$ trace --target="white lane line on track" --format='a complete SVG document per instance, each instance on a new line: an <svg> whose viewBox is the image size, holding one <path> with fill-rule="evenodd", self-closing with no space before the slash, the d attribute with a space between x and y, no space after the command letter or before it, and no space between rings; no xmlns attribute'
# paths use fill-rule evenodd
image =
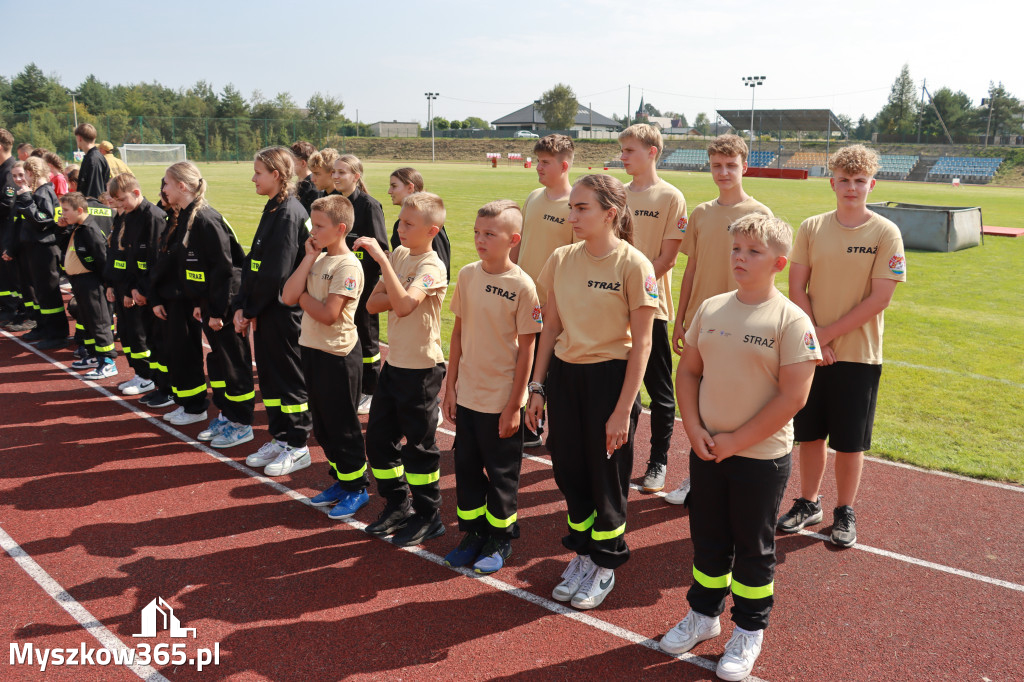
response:
<svg viewBox="0 0 1024 682"><path fill-rule="evenodd" d="M323 514L327 514L330 509L311 507L309 498L271 479L228 457L179 431L163 420L153 416L93 381L86 380L73 370L3 330L3 334L112 401L117 403L140 418L186 444L212 457L245 475L266 485L278 492ZM690 663L706 670L715 670L716 662L688 653L673 655L661 651L656 641L640 634L604 621L589 614L573 610L558 603L509 584L490 576L477 576L472 571L462 568L453 570L467 576L479 579L498 590L541 607L553 613L567 617L583 624L634 644L638 644L670 658ZM437 565L444 566L442 557L422 548L415 547L404 549ZM367 524L348 518L342 522L357 530L363 531ZM119 646L124 646L116 637L90 616L90 620L105 631ZM747 677L752 682L765 682L757 677ZM53 585L64 594L68 594L53 580ZM156 682L166 679L161 676L152 679ZM441 429L443 433L454 434L446 429ZM38 566L25 554L29 561Z"/></svg>
<svg viewBox="0 0 1024 682"><path fill-rule="evenodd" d="M78 602L0 527L0 546L41 588L49 596L99 642L102 646L111 651L130 649L124 643L101 623L83 606ZM150 682L168 682L167 678L148 665L131 664L128 668L141 679Z"/></svg>

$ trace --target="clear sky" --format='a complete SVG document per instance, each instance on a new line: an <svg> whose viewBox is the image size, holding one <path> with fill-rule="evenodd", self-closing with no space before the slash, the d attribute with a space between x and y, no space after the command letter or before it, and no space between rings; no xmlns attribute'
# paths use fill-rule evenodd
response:
<svg viewBox="0 0 1024 682"><path fill-rule="evenodd" d="M878 112L904 62L919 87L923 78L933 92L943 86L966 92L977 105L992 81L1001 81L1014 96L1024 97L1021 39L1023 11L1015 1L867 0L846 3L749 0L687 1L636 4L623 0L484 2L315 2L271 3L264 0L160 3L49 0L42 3L2 1L5 28L0 73L11 78L31 61L72 87L91 73L110 84L155 81L178 89L205 78L218 91L231 82L248 98L255 89L269 98L286 90L300 106L317 90L344 99L346 116L369 123L381 120L426 121L426 91L439 92L434 114L450 118L480 117L491 121L529 103L558 81L572 86L581 102L606 115L626 113L628 85L634 111L641 96L662 110L682 111L692 124L697 112L750 107L750 93L741 76L768 76L756 94L758 108L829 108L853 118Z"/></svg>

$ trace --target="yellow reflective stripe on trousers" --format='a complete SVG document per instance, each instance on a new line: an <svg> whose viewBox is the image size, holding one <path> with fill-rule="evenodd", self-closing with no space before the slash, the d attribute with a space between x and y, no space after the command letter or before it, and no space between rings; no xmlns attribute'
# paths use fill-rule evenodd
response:
<svg viewBox="0 0 1024 682"><path fill-rule="evenodd" d="M149 361L149 368L157 370L166 373L170 370L164 365L163 365L158 362Z"/></svg>
<svg viewBox="0 0 1024 682"><path fill-rule="evenodd" d="M207 385L205 383L197 387L191 389L181 390L172 386L172 392L179 397L188 397L193 396L205 391L207 389Z"/></svg>
<svg viewBox="0 0 1024 682"><path fill-rule="evenodd" d="M486 514L486 504L476 509L468 510L464 510L458 507L456 509L458 518L469 521L474 520Z"/></svg>
<svg viewBox="0 0 1024 682"><path fill-rule="evenodd" d="M615 529L608 531L603 531L591 530L591 538L596 541L611 540L624 534L626 526L625 522L622 525Z"/></svg>
<svg viewBox="0 0 1024 682"><path fill-rule="evenodd" d="M308 403L304 403L296 405L281 405L280 409L283 413L290 414L300 413L308 410Z"/></svg>
<svg viewBox="0 0 1024 682"><path fill-rule="evenodd" d="M130 356L131 352L131 348L127 346L123 345L122 346L122 351L126 356Z"/></svg>
<svg viewBox="0 0 1024 682"><path fill-rule="evenodd" d="M509 517L505 519L500 519L494 516L488 511L486 513L486 518L490 526L497 528L507 528L517 521L517 515L515 512Z"/></svg>
<svg viewBox="0 0 1024 682"><path fill-rule="evenodd" d="M226 388L226 381L221 381L211 380L210 383L211 388Z"/></svg>
<svg viewBox="0 0 1024 682"><path fill-rule="evenodd" d="M404 467L401 465L391 469L371 469L373 475L375 479L396 479L401 477L404 472Z"/></svg>
<svg viewBox="0 0 1024 682"><path fill-rule="evenodd" d="M721 576L715 577L709 576L701 572L694 565L693 570L693 577L702 586L709 589L723 589L728 588L732 581L732 576L731 572Z"/></svg>
<svg viewBox="0 0 1024 682"><path fill-rule="evenodd" d="M255 396L255 391L250 391L249 393L238 395L232 395L225 392L224 397L230 401L237 402L242 402L250 400L254 400Z"/></svg>
<svg viewBox="0 0 1024 682"><path fill-rule="evenodd" d="M144 359L150 357L151 351L147 350L143 352L137 353L131 353L129 348L123 350L130 355L131 359Z"/></svg>
<svg viewBox="0 0 1024 682"><path fill-rule="evenodd" d="M769 597L773 595L774 581L765 586L755 587L747 586L733 579L731 589L734 595L748 599L761 599Z"/></svg>
<svg viewBox="0 0 1024 682"><path fill-rule="evenodd" d="M358 471L347 473L343 473L339 471L333 462L329 462L330 465L335 472L337 477L340 481L351 481L359 479L365 474L367 467L365 463Z"/></svg>
<svg viewBox="0 0 1024 682"><path fill-rule="evenodd" d="M363 364L371 364L380 361L381 357L380 352L374 356L370 357L363 357Z"/></svg>
<svg viewBox="0 0 1024 682"><path fill-rule="evenodd" d="M580 523L573 523L571 516L567 516L567 521L570 528L583 533L592 527L596 518L596 509L586 520Z"/></svg>
<svg viewBox="0 0 1024 682"><path fill-rule="evenodd" d="M262 401L265 407L281 407L281 399L265 398Z"/></svg>
<svg viewBox="0 0 1024 682"><path fill-rule="evenodd" d="M406 473L406 480L411 485L426 485L437 482L440 476L440 471L437 470L433 472L425 474L421 474L409 472Z"/></svg>
<svg viewBox="0 0 1024 682"><path fill-rule="evenodd" d="M84 339L82 344L89 345L94 345L95 343L95 339Z"/></svg>
<svg viewBox="0 0 1024 682"><path fill-rule="evenodd" d="M44 309L40 309L41 314L47 315L61 313L65 312L63 306L60 307Z"/></svg>
<svg viewBox="0 0 1024 682"><path fill-rule="evenodd" d="M116 344L112 343L111 344L103 347L98 346L94 347L96 352L108 352L114 350Z"/></svg>
<svg viewBox="0 0 1024 682"><path fill-rule="evenodd" d="M80 331L84 331L85 329L83 325L77 322L75 324L75 329Z"/></svg>

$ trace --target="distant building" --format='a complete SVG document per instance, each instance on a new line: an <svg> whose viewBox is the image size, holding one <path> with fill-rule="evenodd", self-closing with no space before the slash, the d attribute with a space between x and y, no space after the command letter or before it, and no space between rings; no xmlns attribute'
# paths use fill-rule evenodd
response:
<svg viewBox="0 0 1024 682"><path fill-rule="evenodd" d="M539 101L491 122L497 130L531 130L536 131L548 129L542 114L538 107ZM594 111L580 104L571 130L584 131L617 131L620 126L616 121Z"/></svg>
<svg viewBox="0 0 1024 682"><path fill-rule="evenodd" d="M381 137L419 137L419 124L415 122L400 122L396 121L388 122L380 121L369 125L374 135Z"/></svg>

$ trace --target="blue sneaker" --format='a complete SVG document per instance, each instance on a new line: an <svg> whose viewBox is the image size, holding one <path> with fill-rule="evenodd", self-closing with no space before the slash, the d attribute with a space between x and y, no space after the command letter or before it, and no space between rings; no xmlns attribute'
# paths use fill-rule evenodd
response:
<svg viewBox="0 0 1024 682"><path fill-rule="evenodd" d="M223 413L218 413L218 416L211 421L206 429L200 432L197 436L197 440L202 441L212 441L221 434L222 430L229 424L229 420L223 417Z"/></svg>
<svg viewBox="0 0 1024 682"><path fill-rule="evenodd" d="M210 443L212 447L219 448L227 448L248 442L253 440L254 436L252 426L229 422L222 427L219 434Z"/></svg>
<svg viewBox="0 0 1024 682"><path fill-rule="evenodd" d="M99 380L116 376L118 372L117 368L112 359L104 357L103 361L90 371L81 377L87 380Z"/></svg>
<svg viewBox="0 0 1024 682"><path fill-rule="evenodd" d="M496 537L492 536L487 542L482 549L479 557L473 566L474 571L479 574L491 574L496 572L502 568L506 560L511 554L511 547L510 540L506 537Z"/></svg>
<svg viewBox="0 0 1024 682"><path fill-rule="evenodd" d="M465 534L458 546L449 552L444 559L444 565L452 567L460 567L468 565L476 560L487 539L483 534L473 531Z"/></svg>
<svg viewBox="0 0 1024 682"><path fill-rule="evenodd" d="M347 519L351 517L363 506L368 502L369 496L366 489L356 492L346 492L334 507L328 513L329 518L336 520Z"/></svg>
<svg viewBox="0 0 1024 682"><path fill-rule="evenodd" d="M333 505L339 502L346 493L340 482L335 482L332 486L317 495L310 500L312 506L317 507L324 507Z"/></svg>

